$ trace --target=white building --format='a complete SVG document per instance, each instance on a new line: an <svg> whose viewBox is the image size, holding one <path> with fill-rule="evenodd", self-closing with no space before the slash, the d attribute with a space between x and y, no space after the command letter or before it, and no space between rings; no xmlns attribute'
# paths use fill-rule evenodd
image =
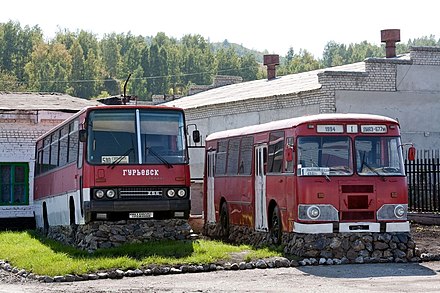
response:
<svg viewBox="0 0 440 293"><path fill-rule="evenodd" d="M86 106L95 105L100 103L77 98L62 94L41 93L8 93L0 92L0 212L0 219L4 225L11 226L33 223L33 185L35 154L35 142L38 137L76 112ZM30 223L25 223L27 219Z"/></svg>
<svg viewBox="0 0 440 293"><path fill-rule="evenodd" d="M430 151L440 149L440 47L413 47L408 54L387 58L369 58L362 62L273 78L240 83L217 88L164 103L164 105L184 108L188 124L196 124L203 138L214 132L298 116L322 113L357 113L378 114L397 119L401 124L402 142L413 143L418 150ZM204 153L202 149L193 149L190 154L191 172L196 177L203 177ZM192 202L201 206L202 194L192 193Z"/></svg>
<svg viewBox="0 0 440 293"><path fill-rule="evenodd" d="M440 47L412 47L410 53L392 58L370 58L358 63L277 77L270 80L259 80L224 86L168 102L163 105L180 107L185 109L188 124L195 123L204 136L217 131L309 114L328 113L367 113L383 115L400 120L403 142L413 142L418 149L437 149L440 143Z"/></svg>

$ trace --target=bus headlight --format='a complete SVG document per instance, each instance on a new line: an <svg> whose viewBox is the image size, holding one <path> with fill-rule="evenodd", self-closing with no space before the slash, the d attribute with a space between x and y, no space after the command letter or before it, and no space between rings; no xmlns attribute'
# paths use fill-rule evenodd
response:
<svg viewBox="0 0 440 293"><path fill-rule="evenodd" d="M397 218L402 218L405 214L405 208L401 205L397 205L394 210L394 213Z"/></svg>
<svg viewBox="0 0 440 293"><path fill-rule="evenodd" d="M320 214L320 210L319 207L315 206L310 206L307 210L307 216L312 219L316 219L319 218Z"/></svg>
<svg viewBox="0 0 440 293"><path fill-rule="evenodd" d="M173 198L175 195L175 191L173 189L169 189L167 192L167 196L171 198Z"/></svg>
<svg viewBox="0 0 440 293"><path fill-rule="evenodd" d="M104 196L104 191L102 190L98 190L95 192L95 196L99 199L102 199Z"/></svg>
<svg viewBox="0 0 440 293"><path fill-rule="evenodd" d="M177 195L181 198L185 197L186 193L187 192L183 189L179 189L177 193Z"/></svg>
<svg viewBox="0 0 440 293"><path fill-rule="evenodd" d="M114 198L116 194L114 190L113 189L109 189L108 191L107 189L106 196L109 198Z"/></svg>

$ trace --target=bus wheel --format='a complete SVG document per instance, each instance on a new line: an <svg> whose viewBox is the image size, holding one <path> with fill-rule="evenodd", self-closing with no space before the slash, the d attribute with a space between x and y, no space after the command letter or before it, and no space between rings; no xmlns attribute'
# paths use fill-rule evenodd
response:
<svg viewBox="0 0 440 293"><path fill-rule="evenodd" d="M226 202L224 202L221 207L220 214L220 236L223 238L228 238L229 234L229 218L227 206Z"/></svg>
<svg viewBox="0 0 440 293"><path fill-rule="evenodd" d="M275 206L272 212L271 219L271 225L269 233L271 243L277 245L281 244L282 232L282 228L280 212L278 206Z"/></svg>

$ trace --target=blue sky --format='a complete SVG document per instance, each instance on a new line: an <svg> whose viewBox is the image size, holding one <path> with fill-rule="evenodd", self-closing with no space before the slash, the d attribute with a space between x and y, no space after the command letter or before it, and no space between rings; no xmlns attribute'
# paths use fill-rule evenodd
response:
<svg viewBox="0 0 440 293"><path fill-rule="evenodd" d="M43 30L45 37L52 38L59 29L67 29L74 32L81 29L94 33L99 37L107 33L131 33L135 35L154 36L159 32L164 32L167 36L179 38L186 34L199 34L213 42L220 42L226 39L230 42L240 44L250 49L285 55L291 46L297 53L301 47L311 52L315 57L320 58L325 45L330 40L345 44L358 43L366 40L374 44L380 45L380 29L401 29L401 40L405 42L412 38L434 35L438 39L440 35L439 15L440 2L429 0L419 0L415 2L387 0L371 0L367 1L343 0L326 1L322 0L274 0L270 1L224 0L219 1L197 0L157 0L153 1L77 0L73 1L49 0L13 0L1 2L0 22L17 21L22 25L38 26Z"/></svg>

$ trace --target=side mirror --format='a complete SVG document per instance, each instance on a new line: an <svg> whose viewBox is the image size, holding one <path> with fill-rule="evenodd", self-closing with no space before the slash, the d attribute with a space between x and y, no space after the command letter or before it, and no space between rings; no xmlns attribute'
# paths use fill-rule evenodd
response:
<svg viewBox="0 0 440 293"><path fill-rule="evenodd" d="M199 143L200 141L200 134L199 130L194 130L192 133L192 135L194 143Z"/></svg>
<svg viewBox="0 0 440 293"><path fill-rule="evenodd" d="M413 161L415 160L416 152L416 148L413 146L411 146L408 150L408 159L409 161Z"/></svg>
<svg viewBox="0 0 440 293"><path fill-rule="evenodd" d="M83 129L79 130L79 141L82 142L86 142L87 140L87 131Z"/></svg>

